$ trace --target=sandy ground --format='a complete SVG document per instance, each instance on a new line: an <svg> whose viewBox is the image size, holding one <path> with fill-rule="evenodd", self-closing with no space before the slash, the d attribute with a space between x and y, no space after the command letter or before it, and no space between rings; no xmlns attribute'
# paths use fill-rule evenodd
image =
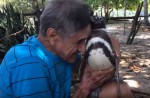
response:
<svg viewBox="0 0 150 98"><path fill-rule="evenodd" d="M131 89L142 92L143 93L150 94L150 27L141 26L138 32L138 33L135 38L132 45L126 45L127 38L129 33L130 33L131 28L131 24L127 23L125 23L125 25L122 23L116 23L114 24L108 24L107 27L107 31L112 35L119 39L121 46L121 54L120 71L120 75L124 80L124 81L128 83L128 84L131 88ZM146 96L139 96L135 98L150 98L150 95Z"/></svg>

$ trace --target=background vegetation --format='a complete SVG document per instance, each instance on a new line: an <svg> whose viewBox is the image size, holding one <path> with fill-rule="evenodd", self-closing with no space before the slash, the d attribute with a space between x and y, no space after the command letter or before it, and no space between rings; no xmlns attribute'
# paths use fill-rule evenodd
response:
<svg viewBox="0 0 150 98"><path fill-rule="evenodd" d="M0 59L3 58L3 57L10 47L13 45L20 43L25 40L25 38L24 40L25 35L31 36L31 35L35 34L35 30L37 34L38 31L38 22L40 14L36 12L41 11L43 10L45 5L48 0L0 0L0 54L4 54L0 56ZM92 7L99 16L102 16L107 18L109 17L130 16L134 16L135 14L136 8L137 10L138 5L142 0L83 0L84 1ZM144 6L144 7L147 6L147 8L143 8L141 15L149 16L148 15L148 9L150 9L150 6L148 7L150 4L149 0L143 0L145 5ZM32 14L29 16L23 16L26 14ZM149 24L148 21L148 20L146 20L147 23L145 24ZM147 19L148 19L148 17L146 17ZM37 22L37 25L34 24L36 24Z"/></svg>

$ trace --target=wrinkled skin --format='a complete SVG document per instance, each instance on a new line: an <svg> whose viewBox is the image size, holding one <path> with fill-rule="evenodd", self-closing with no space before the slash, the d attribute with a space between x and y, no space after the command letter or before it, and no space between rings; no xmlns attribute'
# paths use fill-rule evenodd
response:
<svg viewBox="0 0 150 98"><path fill-rule="evenodd" d="M44 45L46 49L50 51L56 55L60 57L65 61L69 62L70 63L74 63L77 59L78 52L79 53L84 53L85 51L85 41L91 33L91 28L90 23L88 26L72 35L64 39L55 29L51 28L50 27L47 31L47 35L45 38L43 35L39 34L38 38L43 45Z"/></svg>
<svg viewBox="0 0 150 98"><path fill-rule="evenodd" d="M114 68L112 68L105 70L102 71L98 70L92 70L88 67L86 67L84 73L83 78L82 76L82 80L80 84L79 88L74 95L73 98L87 98L90 93L90 90L95 88L101 85L107 80L112 78L114 73L115 73L115 72Z"/></svg>
<svg viewBox="0 0 150 98"><path fill-rule="evenodd" d="M86 85L84 86L91 88L89 89L93 89L104 84L104 82L112 78L114 75L113 75L115 72L114 68L111 68L106 70L100 71L102 70L94 70L88 67L86 67L85 72L83 76L81 84Z"/></svg>

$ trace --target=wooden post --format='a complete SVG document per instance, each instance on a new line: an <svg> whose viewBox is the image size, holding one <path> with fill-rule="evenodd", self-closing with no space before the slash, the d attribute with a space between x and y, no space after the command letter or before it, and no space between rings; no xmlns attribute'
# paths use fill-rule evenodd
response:
<svg viewBox="0 0 150 98"><path fill-rule="evenodd" d="M135 17L133 21L131 30L127 40L126 44L132 44L133 41L135 36L137 33L139 29L141 24L138 20L143 4L143 0L141 3L141 5L140 3L136 12Z"/></svg>

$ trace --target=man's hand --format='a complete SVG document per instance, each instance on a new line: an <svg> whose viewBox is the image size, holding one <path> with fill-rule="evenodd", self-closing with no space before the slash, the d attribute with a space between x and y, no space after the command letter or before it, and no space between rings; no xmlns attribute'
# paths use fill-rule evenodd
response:
<svg viewBox="0 0 150 98"><path fill-rule="evenodd" d="M82 87L88 90L93 89L97 87L102 85L105 81L113 77L111 76L114 76L115 70L114 68L109 68L111 69L100 71L102 70L97 70L91 69L91 68L87 66L84 73L81 83L81 87Z"/></svg>
<svg viewBox="0 0 150 98"><path fill-rule="evenodd" d="M94 70L87 66L86 66L83 77L82 76L82 80L80 84L79 88L76 93L73 97L74 98L87 98L88 94L89 94L90 90L102 85L102 83L103 85L105 81L112 78L115 72L115 68L111 68L106 70L100 71L102 70Z"/></svg>
<svg viewBox="0 0 150 98"><path fill-rule="evenodd" d="M119 40L112 36L109 36L111 40L113 48L114 48L115 53L118 60L119 61L120 61L121 57L120 46ZM118 62L118 63L119 63L120 62Z"/></svg>

